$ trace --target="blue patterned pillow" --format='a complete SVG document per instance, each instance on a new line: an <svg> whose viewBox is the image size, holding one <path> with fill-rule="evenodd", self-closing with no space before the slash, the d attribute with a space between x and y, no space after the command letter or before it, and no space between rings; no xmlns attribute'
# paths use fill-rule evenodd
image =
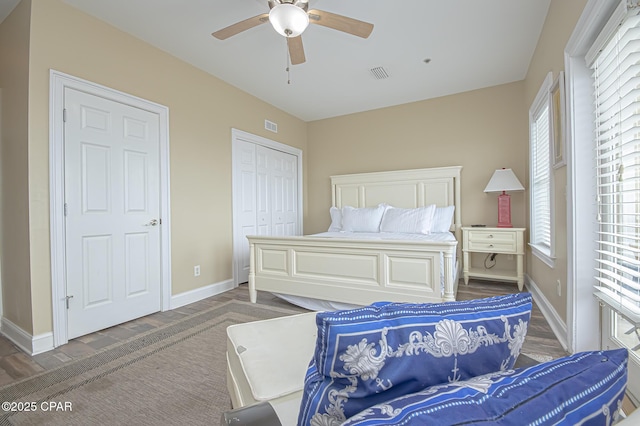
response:
<svg viewBox="0 0 640 426"><path fill-rule="evenodd" d="M366 409L345 422L344 426L424 425L427 417L430 424L447 425L474 424L544 425L548 424L585 425L610 425L618 418L627 382L627 363L628 353L626 348L608 351L584 352L524 369L511 370L484 375L465 381L434 386Z"/></svg>
<svg viewBox="0 0 640 426"><path fill-rule="evenodd" d="M379 303L353 310L318 313L316 319L318 330L315 352L306 375L298 425L329 425L338 424L364 409L393 398L418 391L430 386L464 380L487 373L511 369L520 351L525 338L532 305L529 292L476 300L428 304Z"/></svg>

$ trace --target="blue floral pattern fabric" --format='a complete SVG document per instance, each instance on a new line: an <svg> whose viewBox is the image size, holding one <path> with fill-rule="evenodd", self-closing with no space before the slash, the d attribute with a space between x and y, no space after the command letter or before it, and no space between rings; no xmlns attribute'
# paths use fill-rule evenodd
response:
<svg viewBox="0 0 640 426"><path fill-rule="evenodd" d="M366 409L347 420L343 426L443 425L547 425L551 424L582 425L610 425L618 420L626 386L628 353L626 349L606 351L583 352L523 369L509 370L476 377L469 380L433 386L419 392L399 397Z"/></svg>
<svg viewBox="0 0 640 426"><path fill-rule="evenodd" d="M316 319L318 334L314 356L307 371L298 425L328 426L339 425L347 419L367 408L402 395L419 391L434 385L453 383L488 373L512 369L526 336L532 305L530 293L518 293L483 299L432 304L414 304L382 302L352 310L318 313Z"/></svg>

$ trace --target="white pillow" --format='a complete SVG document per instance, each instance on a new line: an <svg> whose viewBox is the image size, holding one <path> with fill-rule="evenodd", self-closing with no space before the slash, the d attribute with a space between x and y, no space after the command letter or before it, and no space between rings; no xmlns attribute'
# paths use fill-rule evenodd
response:
<svg viewBox="0 0 640 426"><path fill-rule="evenodd" d="M433 219L431 230L432 233L449 232L452 224L455 205L435 208L435 213Z"/></svg>
<svg viewBox="0 0 640 426"><path fill-rule="evenodd" d="M381 204L376 207L366 208L356 208L349 206L344 206L342 209L342 230L348 232L380 232L380 223L386 208L386 205Z"/></svg>
<svg viewBox="0 0 640 426"><path fill-rule="evenodd" d="M380 227L381 232L428 234L431 232L432 222L436 206L431 204L430 206L408 209L389 207L385 212Z"/></svg>
<svg viewBox="0 0 640 426"><path fill-rule="evenodd" d="M338 232L342 230L342 211L336 207L331 207L330 210L331 224L328 230L328 232Z"/></svg>

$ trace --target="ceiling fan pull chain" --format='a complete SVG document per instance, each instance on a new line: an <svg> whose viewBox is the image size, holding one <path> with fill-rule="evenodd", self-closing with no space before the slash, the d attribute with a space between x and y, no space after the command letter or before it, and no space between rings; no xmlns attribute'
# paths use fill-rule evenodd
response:
<svg viewBox="0 0 640 426"><path fill-rule="evenodd" d="M290 85L291 84L290 71L291 66L290 63L290 55L288 45L287 43L286 48L287 46L286 53L286 64L287 80L287 84Z"/></svg>

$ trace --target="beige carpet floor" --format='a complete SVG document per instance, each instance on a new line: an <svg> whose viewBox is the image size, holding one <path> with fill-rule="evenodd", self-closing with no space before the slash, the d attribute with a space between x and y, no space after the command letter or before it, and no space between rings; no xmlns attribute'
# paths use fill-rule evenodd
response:
<svg viewBox="0 0 640 426"><path fill-rule="evenodd" d="M231 301L162 328L150 332L59 368L38 375L0 389L0 402L11 401L21 406L15 408L35 407L35 411L0 411L0 425L219 425L222 412L231 408L226 385L226 327L234 324L292 314L297 311L236 301Z"/></svg>

